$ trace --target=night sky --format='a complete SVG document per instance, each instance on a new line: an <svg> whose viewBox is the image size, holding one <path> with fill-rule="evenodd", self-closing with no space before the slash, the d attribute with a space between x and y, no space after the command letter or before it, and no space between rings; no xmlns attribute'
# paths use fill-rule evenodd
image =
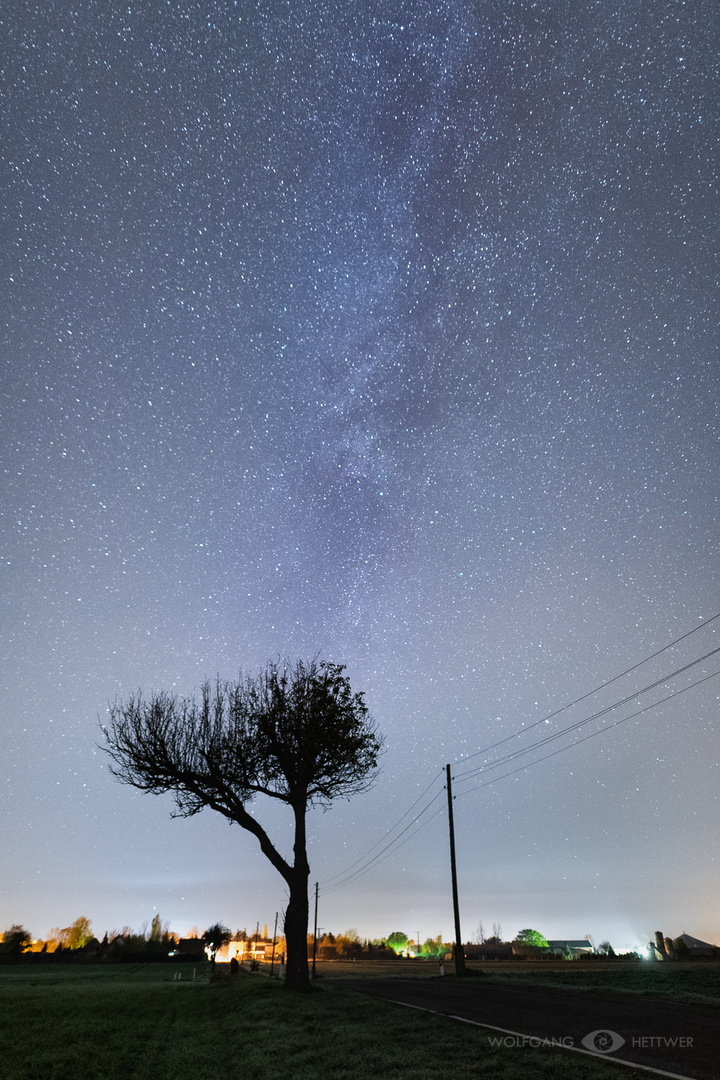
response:
<svg viewBox="0 0 720 1080"><path fill-rule="evenodd" d="M387 741L374 790L311 816L311 882L320 881L319 925L326 930L453 936L444 765L453 762L462 937L533 927L552 937L610 939L616 950L647 942L656 929L720 942L718 827L719 654L672 675L720 646L718 361L718 149L720 9L714 0L376 0L362 3L50 0L9 5L0 18L2 38L2 612L0 930L18 921L39 937L86 914L97 933L150 922L156 910L180 934L221 919L235 929L271 926L287 892L253 838L209 811L189 821L171 820L172 798L145 796L114 781L99 745L108 703L139 688L191 693L205 678L257 672L271 658L321 657L344 664ZM259 802L256 813L289 855L289 818ZM590 692L680 638L680 642L600 691ZM531 745L589 719L549 744Z"/></svg>

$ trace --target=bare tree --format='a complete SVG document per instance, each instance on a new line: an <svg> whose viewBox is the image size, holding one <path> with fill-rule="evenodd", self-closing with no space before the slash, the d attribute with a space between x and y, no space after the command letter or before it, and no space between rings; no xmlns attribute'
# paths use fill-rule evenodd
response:
<svg viewBox="0 0 720 1080"><path fill-rule="evenodd" d="M113 774L121 781L148 793L172 792L178 809L174 816L190 817L208 806L255 835L264 854L284 878L289 893L284 926L287 945L286 987L304 990L309 984L307 948L309 866L306 839L306 812L311 805L328 805L333 799L362 792L371 787L383 741L371 720L361 692L353 694L343 666L313 659L308 665L299 660L292 668L271 663L255 678L247 677L232 683L203 684L199 702L193 697L180 699L163 692L153 693L146 702L139 691L124 704L116 702L110 709L110 725L104 731ZM259 793L288 804L294 815L293 861L284 858L258 820L245 807Z"/></svg>

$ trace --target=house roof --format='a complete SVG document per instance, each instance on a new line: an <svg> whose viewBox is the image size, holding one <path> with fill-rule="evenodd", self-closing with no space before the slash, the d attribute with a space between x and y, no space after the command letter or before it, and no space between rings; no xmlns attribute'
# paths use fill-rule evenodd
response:
<svg viewBox="0 0 720 1080"><path fill-rule="evenodd" d="M183 954L190 955L203 953L205 949L205 943L203 939L197 938L183 938L178 941L176 947L176 952Z"/></svg>
<svg viewBox="0 0 720 1080"><path fill-rule="evenodd" d="M482 954L494 954L499 953L511 955L512 951L512 944L505 942L499 942L497 943L468 943L463 946L467 956Z"/></svg>
<svg viewBox="0 0 720 1080"><path fill-rule="evenodd" d="M548 940L548 947L553 948L582 949L593 951L593 946L587 939L555 939L553 940Z"/></svg>
<svg viewBox="0 0 720 1080"><path fill-rule="evenodd" d="M701 949L703 950L716 948L711 944L703 941L685 933L679 935L679 937L689 949Z"/></svg>

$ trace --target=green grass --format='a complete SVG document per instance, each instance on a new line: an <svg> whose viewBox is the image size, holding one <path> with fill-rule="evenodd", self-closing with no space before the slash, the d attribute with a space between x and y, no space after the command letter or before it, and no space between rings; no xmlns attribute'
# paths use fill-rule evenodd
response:
<svg viewBox="0 0 720 1080"><path fill-rule="evenodd" d="M574 988L584 991L622 993L665 998L692 1003L720 1005L720 965L713 963L695 963L677 964L648 962L635 965L609 964L580 965L570 962L561 970L544 971L539 967L531 971L514 970L490 972L486 977L491 980L506 983Z"/></svg>
<svg viewBox="0 0 720 1080"><path fill-rule="evenodd" d="M583 991L621 993L660 997L692 1003L720 1005L720 964L707 962L667 963L610 961L606 962L562 961L478 963L468 962L469 975L478 975L489 980L522 985L573 987ZM438 976L438 964L433 961L400 959L389 962L375 960L351 962L337 961L317 963L319 978L403 977L423 979ZM445 965L446 975L452 976L455 968L448 960Z"/></svg>
<svg viewBox="0 0 720 1080"><path fill-rule="evenodd" d="M493 1049L480 1029L327 985L305 995L288 994L276 980L243 974L233 980L225 975L210 983L188 981L185 967L182 982L173 981L174 969L161 965L65 968L59 966L0 968L0 1058L3 1080L250 1080L364 1080L401 1077L414 1080L628 1080L636 1071L562 1051L547 1049Z"/></svg>

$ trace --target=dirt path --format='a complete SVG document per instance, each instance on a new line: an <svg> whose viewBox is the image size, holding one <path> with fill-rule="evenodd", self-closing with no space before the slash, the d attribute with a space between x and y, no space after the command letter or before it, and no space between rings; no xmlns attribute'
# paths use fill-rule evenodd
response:
<svg viewBox="0 0 720 1080"><path fill-rule="evenodd" d="M603 1056L698 1080L720 1080L720 1008L628 995L580 992L576 990L499 985L480 980L371 978L331 980L338 986L488 1026L488 1037L510 1040L506 1045L522 1045L517 1036L528 1036L582 1049L599 1049L611 1044L614 1048Z"/></svg>

